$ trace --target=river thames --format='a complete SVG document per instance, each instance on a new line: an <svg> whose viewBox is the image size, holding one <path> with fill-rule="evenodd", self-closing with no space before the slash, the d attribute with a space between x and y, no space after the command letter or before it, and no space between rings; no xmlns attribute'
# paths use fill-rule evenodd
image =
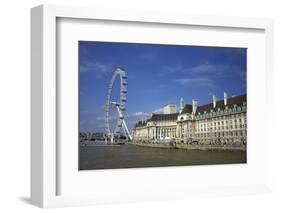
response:
<svg viewBox="0 0 281 213"><path fill-rule="evenodd" d="M123 145L119 146L80 146L79 155L79 170L109 169L126 168L137 168L152 167L175 166L199 165L220 164L229 164L246 163L246 151L216 151L196 150L176 149L158 148L144 147L133 145Z"/></svg>

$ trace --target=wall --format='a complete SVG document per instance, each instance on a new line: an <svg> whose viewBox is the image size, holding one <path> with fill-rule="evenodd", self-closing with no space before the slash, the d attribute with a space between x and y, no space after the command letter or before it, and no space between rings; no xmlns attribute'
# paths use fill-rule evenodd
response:
<svg viewBox="0 0 281 213"><path fill-rule="evenodd" d="M263 0L259 1L243 0L214 0L210 1L196 0L191 1L185 0L162 1L142 0L131 1L127 0L82 0L78 1L70 0L47 0L43 1L35 0L10 0L1 2L0 13L0 23L1 29L0 38L0 53L1 75L0 80L1 102L0 106L1 138L0 160L1 164L0 187L1 212L36 212L41 210L28 204L30 169L30 159L29 155L30 143L30 74L30 18L29 9L42 3L69 4L75 4L118 8L161 11L184 12L194 14L208 14L261 17L270 17L275 19L275 89L274 94L277 101L270 111L275 110L275 123L280 117L280 113L276 109L281 109L280 100L280 84L281 57L281 18L279 0ZM68 209L69 212L81 211L86 212L196 212L269 212L280 212L280 183L281 177L280 166L277 162L281 162L279 153L281 146L277 144L279 148L274 150L270 158L275 175L275 193L271 195L232 197L200 199L193 199L185 201L175 201L140 204L129 204L76 208ZM62 209L56 209L51 212L65 211ZM271 142L275 145L278 141Z"/></svg>

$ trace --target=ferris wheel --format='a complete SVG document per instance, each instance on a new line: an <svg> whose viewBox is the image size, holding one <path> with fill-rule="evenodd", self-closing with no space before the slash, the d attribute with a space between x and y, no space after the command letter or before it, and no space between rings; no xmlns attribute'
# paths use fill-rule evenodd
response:
<svg viewBox="0 0 281 213"><path fill-rule="evenodd" d="M126 124L124 119L127 99L127 79L125 71L126 70L121 67L116 67L116 69L114 70L109 84L108 91L106 99L105 108L105 125L107 133L110 137L111 139L111 143L113 143L113 141L116 136L119 137L121 134L121 130L123 130L123 132L127 137L127 138L131 140L132 138ZM114 87L118 82L120 83L120 89ZM116 97L113 97L113 93L116 94ZM119 81L118 80L118 75L119 77ZM114 89L116 90L118 91L114 91Z"/></svg>

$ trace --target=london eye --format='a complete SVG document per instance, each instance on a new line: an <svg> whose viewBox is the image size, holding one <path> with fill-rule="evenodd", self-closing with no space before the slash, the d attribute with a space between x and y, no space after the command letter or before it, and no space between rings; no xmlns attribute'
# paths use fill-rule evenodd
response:
<svg viewBox="0 0 281 213"><path fill-rule="evenodd" d="M108 88L106 99L105 108L105 123L106 131L112 143L114 142L114 139L118 139L122 133L122 131L128 140L132 139L129 131L125 122L125 116L127 97L127 79L125 69L121 67L117 67L113 72Z"/></svg>

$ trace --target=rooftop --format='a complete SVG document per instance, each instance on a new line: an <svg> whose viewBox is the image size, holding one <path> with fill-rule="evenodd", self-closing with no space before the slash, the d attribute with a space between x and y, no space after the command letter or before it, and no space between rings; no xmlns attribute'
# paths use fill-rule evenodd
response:
<svg viewBox="0 0 281 213"><path fill-rule="evenodd" d="M214 108L212 103L207 104L203 105L197 107L196 114L202 114L205 112L210 112L211 110L215 111L219 110L217 109L223 110L227 107L232 108L234 107L234 105L242 107L245 101L247 101L247 97L246 94L234 97L232 97L227 99L227 105L224 105L224 99L216 101L216 107ZM173 121L177 120L179 113L174 113L170 114L152 114L151 118L145 121L140 121L136 124L136 128L138 126L146 126L147 122L150 121ZM190 113L192 113L192 105L188 104L186 104L181 114Z"/></svg>
<svg viewBox="0 0 281 213"><path fill-rule="evenodd" d="M201 113L201 114L205 112L203 111L210 112L212 110L216 111L219 107L221 109L219 110L224 110L226 106L231 108L235 105L239 106L243 106L243 103L246 102L246 94L234 97L232 97L227 99L227 105L224 105L224 100L222 100L216 101L216 106L214 109L213 104L214 103L205 104L207 105L202 105L197 107L196 114ZM192 110L192 107L191 108Z"/></svg>
<svg viewBox="0 0 281 213"><path fill-rule="evenodd" d="M177 117L179 113L174 113L170 114L152 114L151 118L147 121L170 121L177 120Z"/></svg>

